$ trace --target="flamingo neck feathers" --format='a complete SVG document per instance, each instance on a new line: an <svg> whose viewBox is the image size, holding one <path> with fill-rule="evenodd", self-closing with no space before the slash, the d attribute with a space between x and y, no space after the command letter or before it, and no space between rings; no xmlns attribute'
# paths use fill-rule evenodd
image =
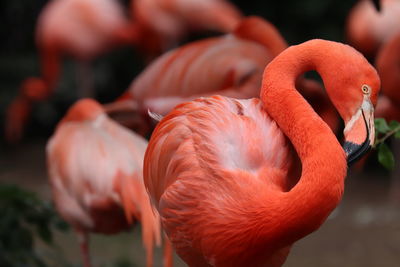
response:
<svg viewBox="0 0 400 267"><path fill-rule="evenodd" d="M302 163L302 172L299 182L288 192L278 192L272 196L276 199L271 200L271 195L265 195L267 205L265 209L278 211L281 213L275 217L279 219L278 226L273 233L269 230L269 238L275 240L283 246L290 244L319 228L341 199L344 188L344 180L346 175L347 167L345 154L334 134L295 88L295 81L298 76L309 70L316 70L321 76L324 82L333 67L338 64L333 64L339 56L337 47L327 45L320 40L312 40L301 47L297 46L290 47L269 64L264 73L261 95L265 110L278 125L286 136L290 139ZM268 221L276 219L272 217Z"/></svg>

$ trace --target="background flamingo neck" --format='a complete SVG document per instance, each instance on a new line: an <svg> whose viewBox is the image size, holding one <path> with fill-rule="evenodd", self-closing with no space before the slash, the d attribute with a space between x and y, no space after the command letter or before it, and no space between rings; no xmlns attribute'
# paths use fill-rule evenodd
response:
<svg viewBox="0 0 400 267"><path fill-rule="evenodd" d="M44 46L40 48L41 56L41 66L42 74L43 78L47 85L49 91L48 95L50 95L53 90L54 92L54 90L59 79L60 73L60 62L59 53L55 45L51 44L45 45Z"/></svg>
<svg viewBox="0 0 400 267"><path fill-rule="evenodd" d="M302 165L302 172L299 182L288 192L281 192L276 196L279 200L266 200L268 210L275 209L280 210L279 221L279 228L274 234L279 235L276 240L285 240L287 245L292 243L317 229L337 205L342 195L347 166L344 152L333 133L298 92L295 88L295 81L298 76L308 70L316 70L321 76L323 80L329 72L329 61L334 59L337 55L328 56L331 49L327 47L327 51L319 51L320 39L309 42L302 46L294 46L286 50L266 67L261 95L264 107L267 112L290 140L298 154ZM271 203L276 203L277 207L271 207Z"/></svg>
<svg viewBox="0 0 400 267"><path fill-rule="evenodd" d="M286 42L275 26L261 18L257 17L248 17L241 22L239 26L235 29L234 34L239 37L257 42L267 48L270 53L275 57L284 50L288 46Z"/></svg>

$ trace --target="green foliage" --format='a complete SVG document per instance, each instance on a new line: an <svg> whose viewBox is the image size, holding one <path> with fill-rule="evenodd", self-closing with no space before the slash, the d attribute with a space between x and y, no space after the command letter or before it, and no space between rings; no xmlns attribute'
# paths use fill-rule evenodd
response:
<svg viewBox="0 0 400 267"><path fill-rule="evenodd" d="M383 143L378 146L378 161L386 168L390 170L391 170L395 167L394 166L395 163L393 154L387 144Z"/></svg>
<svg viewBox="0 0 400 267"><path fill-rule="evenodd" d="M34 193L23 190L16 186L0 184L0 266L46 266L45 261L38 256L34 249L34 236L37 236L49 245L53 243L53 230L59 230L64 231L68 229L68 225L57 216L50 204L39 199Z"/></svg>
<svg viewBox="0 0 400 267"><path fill-rule="evenodd" d="M385 142L387 139L393 136L396 138L400 138L400 123L396 121L392 121L388 124L385 119L381 118L377 118L375 121L376 138L374 148L378 149L378 161L386 168L390 170L394 169L395 162L393 154Z"/></svg>
<svg viewBox="0 0 400 267"><path fill-rule="evenodd" d="M375 128L377 132L377 134L381 133L384 134L390 131L390 129L385 119L383 118L376 118L375 121Z"/></svg>

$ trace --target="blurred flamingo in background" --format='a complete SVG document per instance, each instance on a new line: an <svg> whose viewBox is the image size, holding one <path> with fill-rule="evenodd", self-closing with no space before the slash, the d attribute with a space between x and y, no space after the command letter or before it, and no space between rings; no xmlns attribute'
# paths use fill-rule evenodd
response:
<svg viewBox="0 0 400 267"><path fill-rule="evenodd" d="M400 32L399 32L383 45L377 56L375 65L381 78L383 95L379 99L376 112L378 117L384 117L388 121L395 120L400 121Z"/></svg>
<svg viewBox="0 0 400 267"><path fill-rule="evenodd" d="M225 33L233 30L241 19L241 12L234 6L226 0L131 0L131 12L140 32L140 42L142 50L151 58L177 45L191 31L211 30Z"/></svg>
<svg viewBox="0 0 400 267"><path fill-rule="evenodd" d="M376 111L376 117L380 117L384 118L389 122L393 120L400 122L400 32L396 34L382 46L377 56L375 64L381 79L382 85L382 94L379 98ZM399 162L400 158L400 145L399 140L394 139L391 144L395 158L395 167L391 174L391 185L389 195L396 205L400 203L400 166Z"/></svg>
<svg viewBox="0 0 400 267"><path fill-rule="evenodd" d="M297 46L290 47L275 58L266 68L262 82L261 99L238 100L221 96L202 98L175 107L157 126L150 140L144 159L144 180L153 202L159 211L164 228L178 254L190 266L282 266L293 243L319 228L341 199L347 169L346 161L351 162L363 155L374 141L374 128L373 113L379 88L379 77L369 62L351 47L330 41L313 40ZM309 70L315 70L320 73L330 97L346 124L344 151L330 129L294 88L296 77ZM301 164L301 174L294 167Z"/></svg>
<svg viewBox="0 0 400 267"><path fill-rule="evenodd" d="M400 23L397 22L400 15L400 1L396 0L360 0L351 10L347 20L347 37L351 45L353 46L367 56L374 57L380 46L390 38L397 32L400 31Z"/></svg>
<svg viewBox="0 0 400 267"><path fill-rule="evenodd" d="M116 114L128 106L121 102L131 101L140 114L145 114L142 120L136 118L136 123L140 121L138 128L148 129L147 110L163 115L167 114L175 106L183 102L192 100L201 96L209 96L217 94L237 98L249 98L258 96L262 77L262 71L269 62L287 47L287 44L276 28L266 20L258 17L249 17L242 20L232 33L221 37L207 39L191 43L163 55L147 67L132 83L128 91L119 98L116 102L106 105L108 112ZM338 125L337 115L329 100L317 82L300 78L296 83L301 91L319 107L319 111L328 122L332 128L336 129Z"/></svg>
<svg viewBox="0 0 400 267"><path fill-rule="evenodd" d="M59 124L55 133L48 143L47 148L47 157L50 181L52 187L53 199L57 210L64 219L72 225L78 234L85 267L90 266L88 243L88 232L107 234L113 234L124 230L128 230L135 221L140 221L142 225L142 237L147 256L147 266L152 266L154 241L160 245L160 224L158 214L153 212L143 181L142 170L143 158L147 144L146 140L109 119L99 104L92 99L83 99L74 104ZM166 254L166 262L172 264L172 254Z"/></svg>
<svg viewBox="0 0 400 267"><path fill-rule="evenodd" d="M71 56L80 62L80 73L82 89L82 95L90 95L93 88L90 79L87 66L92 59L118 45L133 43L137 41L137 32L130 21L125 16L122 7L115 0L55 0L49 2L40 14L36 28L36 40L41 60L41 78L27 78L22 84L19 90L19 94L11 104L7 113L6 124L6 137L10 142L20 139L25 125L29 116L29 112L33 103L45 100L49 97L57 86L61 70L62 59L63 55Z"/></svg>

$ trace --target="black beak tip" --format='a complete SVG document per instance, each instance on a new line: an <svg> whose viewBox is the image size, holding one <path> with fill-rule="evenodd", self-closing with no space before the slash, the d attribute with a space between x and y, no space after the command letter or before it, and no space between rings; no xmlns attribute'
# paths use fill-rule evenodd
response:
<svg viewBox="0 0 400 267"><path fill-rule="evenodd" d="M380 0L372 0L373 3L375 7L379 12L381 8L380 5Z"/></svg>
<svg viewBox="0 0 400 267"><path fill-rule="evenodd" d="M343 148L347 156L347 162L349 166L350 166L358 160L369 151L371 147L368 142L364 142L364 143L360 145L352 142L348 142L346 141L343 146Z"/></svg>

